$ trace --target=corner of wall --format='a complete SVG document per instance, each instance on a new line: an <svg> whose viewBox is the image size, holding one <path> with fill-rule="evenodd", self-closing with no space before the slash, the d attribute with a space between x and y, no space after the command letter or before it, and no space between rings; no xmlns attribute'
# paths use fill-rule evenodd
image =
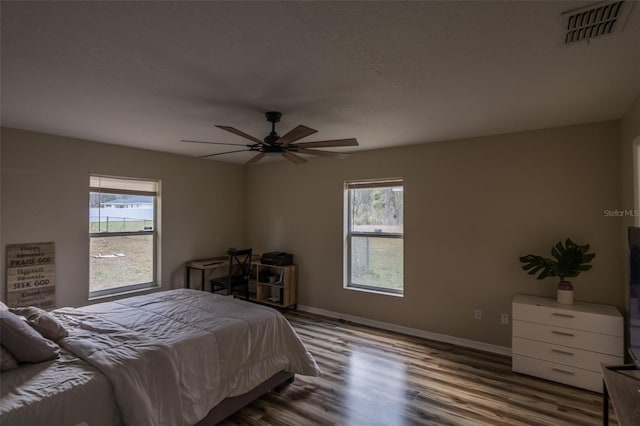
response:
<svg viewBox="0 0 640 426"><path fill-rule="evenodd" d="M242 177L243 181L242 190L242 227L242 236L243 246L248 247L250 243L249 232L249 217L248 208L250 204L249 183L249 166L243 165Z"/></svg>

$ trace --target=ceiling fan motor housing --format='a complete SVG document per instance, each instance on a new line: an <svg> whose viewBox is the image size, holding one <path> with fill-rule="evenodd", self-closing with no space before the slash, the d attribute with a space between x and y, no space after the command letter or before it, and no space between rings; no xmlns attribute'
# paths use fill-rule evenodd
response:
<svg viewBox="0 0 640 426"><path fill-rule="evenodd" d="M266 153L281 153L285 152L285 149L279 144L274 144L266 141L269 137L265 138L265 142L269 143L268 145L264 145L261 147L257 147L256 150Z"/></svg>
<svg viewBox="0 0 640 426"><path fill-rule="evenodd" d="M279 112L274 111L270 111L265 113L266 118L268 122L272 123L272 129L270 133L263 139L265 143L273 146L280 138L275 131L275 123L279 122L281 118L282 114ZM264 152L282 152L282 150L267 150Z"/></svg>
<svg viewBox="0 0 640 426"><path fill-rule="evenodd" d="M270 111L265 113L266 118L268 122L275 123L280 121L282 115L280 112Z"/></svg>

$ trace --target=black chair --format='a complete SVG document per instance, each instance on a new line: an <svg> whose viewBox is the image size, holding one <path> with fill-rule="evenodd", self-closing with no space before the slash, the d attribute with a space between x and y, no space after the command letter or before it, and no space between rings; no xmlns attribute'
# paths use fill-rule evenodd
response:
<svg viewBox="0 0 640 426"><path fill-rule="evenodd" d="M249 280L251 269L252 249L247 249L243 250L236 250L229 253L229 266L228 275L210 280L211 286L211 291L215 293L222 290L226 290L229 294L233 294L235 289L240 288L244 288L244 295L245 299L249 300Z"/></svg>

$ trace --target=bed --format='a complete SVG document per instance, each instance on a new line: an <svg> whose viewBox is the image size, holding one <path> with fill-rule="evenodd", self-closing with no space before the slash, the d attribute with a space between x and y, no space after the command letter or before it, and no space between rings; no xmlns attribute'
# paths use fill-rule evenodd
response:
<svg viewBox="0 0 640 426"><path fill-rule="evenodd" d="M214 424L241 406L296 374L316 376L319 370L313 358L285 318L273 309L229 297L188 289L177 289L78 308L62 308L51 312L68 329L69 335L58 342L62 349L59 359L37 364L23 364L17 369L1 373L0 417L4 426L28 424L112 425L116 424L145 425L179 425Z"/></svg>

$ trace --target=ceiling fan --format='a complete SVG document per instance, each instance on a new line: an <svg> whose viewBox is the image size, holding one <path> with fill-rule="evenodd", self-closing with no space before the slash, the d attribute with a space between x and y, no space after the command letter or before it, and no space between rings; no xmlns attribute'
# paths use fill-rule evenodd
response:
<svg viewBox="0 0 640 426"><path fill-rule="evenodd" d="M296 154L314 155L335 158L344 158L349 154L343 153L317 150L312 148L358 146L358 141L354 138L297 143L297 141L318 131L300 124L282 136L278 135L275 130L275 123L279 122L282 115L280 112L270 111L265 113L266 120L272 124L271 132L262 140L229 126L215 125L219 128L252 141L252 144L240 144L187 140L180 140L182 142L238 146L244 146L244 149L206 155L198 157L203 158L239 152L253 151L258 153L244 164L250 165L258 162L267 154L280 154L288 160L296 164L304 163L308 160Z"/></svg>

